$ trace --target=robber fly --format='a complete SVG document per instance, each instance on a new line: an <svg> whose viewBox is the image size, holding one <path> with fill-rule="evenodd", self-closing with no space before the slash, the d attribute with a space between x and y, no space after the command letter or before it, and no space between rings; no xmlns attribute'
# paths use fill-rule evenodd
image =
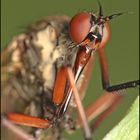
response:
<svg viewBox="0 0 140 140"><path fill-rule="evenodd" d="M10 128L11 122L21 125L29 126L34 128L25 131L35 136L31 139L44 139L57 140L61 139L61 131L65 129L66 130L71 131L76 129L82 127L84 131L84 138L88 140L92 139L91 133L105 118L110 112L112 112L117 105L121 100L123 96L122 94L115 94L120 92L124 89L136 87L139 83L139 80L124 83L112 86L110 86L108 76L106 59L103 50L110 37L110 32L108 22L114 18L123 15L123 13L118 13L107 16L103 16L102 8L99 2L99 14L98 16L93 13L81 12L74 16L71 20L66 16L53 16L44 18L32 24L28 27L28 31L14 38L12 42L2 52L2 107L2 111L6 114L3 120L4 125ZM103 89L106 91L103 96L85 110L83 108L81 101L84 96L84 92L87 86L87 82L90 75L95 52L98 52L100 60ZM75 107L77 108L79 119L73 120L71 116ZM99 119L97 119L92 127L89 127L88 122L98 116L100 115ZM21 136L22 134L17 131L15 132ZM21 138L28 139L29 137L25 138L23 134ZM15 125L12 125L14 129L16 129ZM9 102L7 104L5 107L5 102ZM8 124L4 122L8 120ZM49 131L51 133L45 133Z"/></svg>

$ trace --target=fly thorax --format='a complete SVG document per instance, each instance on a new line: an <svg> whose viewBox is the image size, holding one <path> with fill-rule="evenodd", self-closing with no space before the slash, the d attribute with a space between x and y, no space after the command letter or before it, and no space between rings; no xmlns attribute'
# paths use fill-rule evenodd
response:
<svg viewBox="0 0 140 140"><path fill-rule="evenodd" d="M57 37L56 34L55 30L51 25L47 25L49 26L45 26L47 27L37 32L32 41L33 45L39 48L40 48L41 60L40 64L39 65L39 69L42 73L42 77L44 80L44 86L46 89L46 87L50 89L52 89L54 84L55 76L55 72L54 63L55 59L54 61L51 56L56 46Z"/></svg>

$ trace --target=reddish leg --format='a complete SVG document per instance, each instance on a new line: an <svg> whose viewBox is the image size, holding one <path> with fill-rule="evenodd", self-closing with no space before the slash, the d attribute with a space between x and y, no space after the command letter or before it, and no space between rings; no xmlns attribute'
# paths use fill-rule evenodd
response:
<svg viewBox="0 0 140 140"><path fill-rule="evenodd" d="M103 122L105 118L107 118L108 115L110 115L110 113L114 111L120 103L122 100L122 96L118 96L117 98L116 96L111 106L106 109L99 117L94 123L91 127L92 132L93 131Z"/></svg>
<svg viewBox="0 0 140 140"><path fill-rule="evenodd" d="M109 83L109 79L107 67L106 57L105 56L104 51L101 47L98 51L100 62L101 69L102 83L104 89L107 89L108 88L110 84Z"/></svg>
<svg viewBox="0 0 140 140"><path fill-rule="evenodd" d="M21 125L23 125L32 127L41 128L48 128L50 125L48 121L48 120L41 119L36 117L29 116L21 114L13 113L9 113L8 112L7 117L11 122Z"/></svg>
<svg viewBox="0 0 140 140"><path fill-rule="evenodd" d="M32 137L32 136L28 134L18 127L13 124L8 120L6 118L2 118L2 121L1 121L3 125L14 133L15 133L17 137L19 137L20 140L22 139L23 140L36 140L36 139Z"/></svg>
<svg viewBox="0 0 140 140"><path fill-rule="evenodd" d="M59 105L61 102L62 104L62 102L64 95L65 88L66 84L66 79L67 81L66 76L66 69L67 68L63 67L59 69L57 73L56 80L53 93L53 99L52 100L55 105Z"/></svg>
<svg viewBox="0 0 140 140"><path fill-rule="evenodd" d="M102 96L94 102L88 107L85 110L88 120L88 121L92 121L94 119L98 116L100 117L98 118L97 119L91 127L93 129L91 129L92 131L99 126L100 122L101 124L103 120L117 107L123 97L122 95L118 94L111 94L107 92L102 95L104 96ZM79 119L77 119L77 127L80 127L81 125L81 121L80 123Z"/></svg>
<svg viewBox="0 0 140 140"><path fill-rule="evenodd" d="M98 51L99 56L100 60L101 70L102 80L102 84L104 89L109 92L112 92L125 89L129 88L133 88L138 86L139 84L139 80L130 81L125 83L123 83L116 85L110 86L108 73L107 68L107 64L106 59L103 48L100 48Z"/></svg>
<svg viewBox="0 0 140 140"><path fill-rule="evenodd" d="M80 96L75 85L74 78L74 76L71 69L69 68L67 68L67 71L68 79L70 83L71 89L72 87L73 95L75 100L76 106L77 104L77 108L80 118L80 119L82 123L85 135L85 138L88 139L86 140L91 139L91 133L87 120L84 109L82 105L82 103L80 97Z"/></svg>

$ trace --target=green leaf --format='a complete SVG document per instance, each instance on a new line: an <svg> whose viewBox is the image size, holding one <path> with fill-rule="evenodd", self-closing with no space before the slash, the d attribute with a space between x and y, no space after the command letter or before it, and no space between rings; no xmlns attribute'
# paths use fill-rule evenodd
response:
<svg viewBox="0 0 140 140"><path fill-rule="evenodd" d="M138 96L136 100L135 100L128 113L115 128L114 128L107 134L103 140L138 140L139 138L139 98Z"/></svg>

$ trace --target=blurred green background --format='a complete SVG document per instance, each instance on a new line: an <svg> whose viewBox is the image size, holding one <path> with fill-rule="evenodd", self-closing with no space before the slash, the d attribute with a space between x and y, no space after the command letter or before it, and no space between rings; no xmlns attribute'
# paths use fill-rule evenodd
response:
<svg viewBox="0 0 140 140"><path fill-rule="evenodd" d="M104 15L109 15L118 12L122 12L126 11L133 12L133 14L127 14L115 19L110 22L111 33L111 37L110 41L105 49L106 54L108 62L109 70L110 81L112 85L124 82L131 80L138 79L139 77L139 58L138 60L139 54L139 32L138 34L139 28L139 0L119 0L115 1L111 0L100 0L104 10ZM86 0L88 1L80 0L69 0L71 1L63 0L56 1L52 0L37 0L39 1L32 0L26 0L22 1L16 0L1 0L1 13L2 11L1 18L1 48L6 46L11 39L18 34L24 31L25 27L32 22L41 18L45 16L52 15L67 15L71 17L78 12L83 11L87 11L98 12L98 6L96 0ZM101 140L107 132L123 118L127 112L127 110L130 106L138 94L138 89L131 89L126 91L125 92L125 98L117 110L110 115L93 134L94 140ZM98 59L96 59L95 62L91 80L88 88L86 97L84 101L85 107L102 95L102 88L100 74L100 69ZM78 130L76 134L68 135L69 139L78 140L82 139L81 131Z"/></svg>

